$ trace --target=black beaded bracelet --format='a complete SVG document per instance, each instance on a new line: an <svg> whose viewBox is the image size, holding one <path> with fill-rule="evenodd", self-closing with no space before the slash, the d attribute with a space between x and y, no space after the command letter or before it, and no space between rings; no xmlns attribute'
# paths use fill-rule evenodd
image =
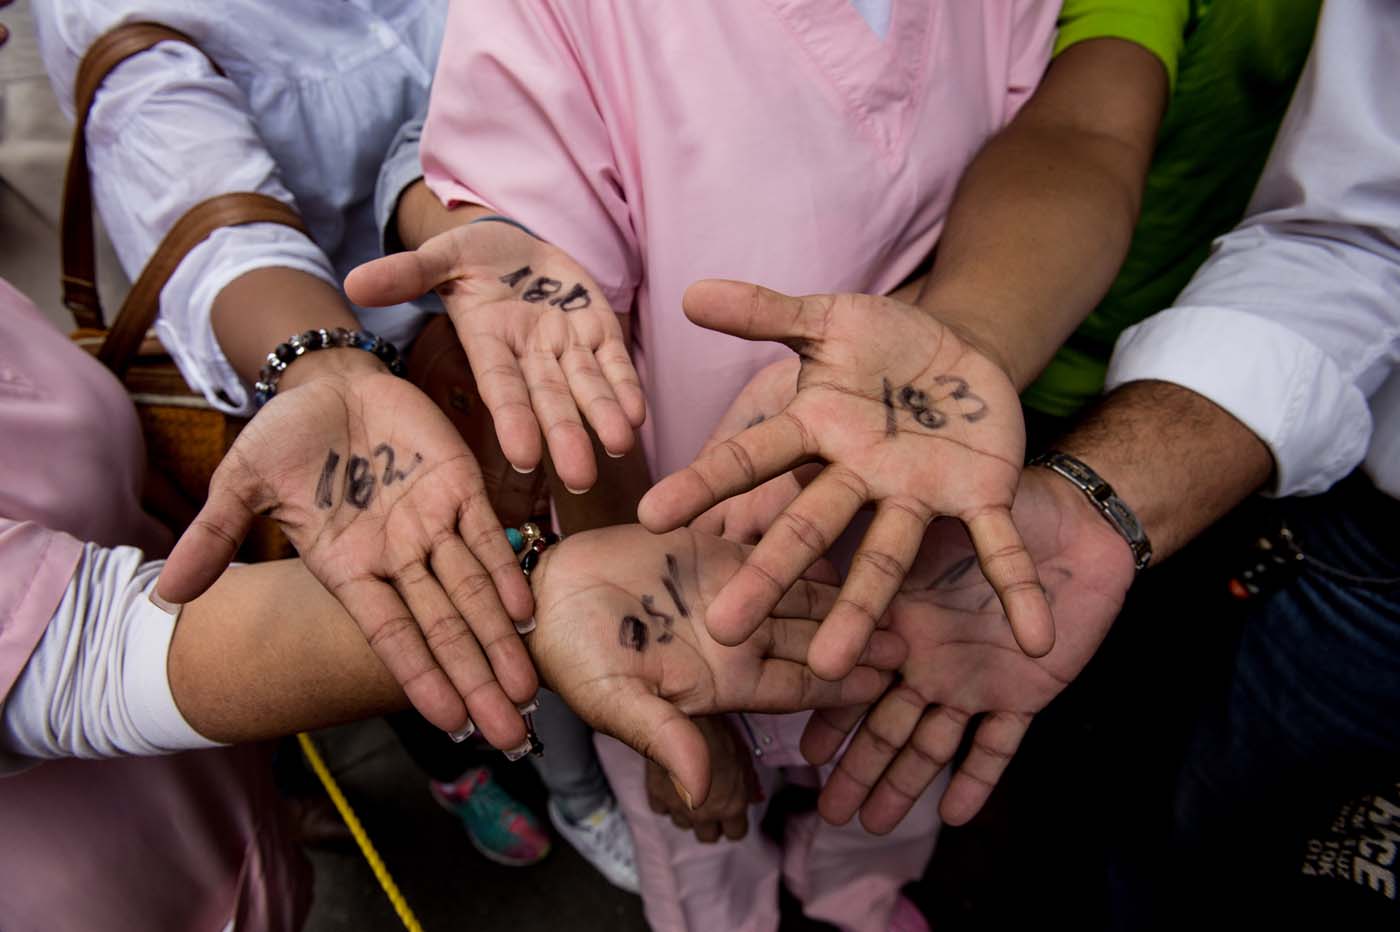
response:
<svg viewBox="0 0 1400 932"><path fill-rule="evenodd" d="M281 376L296 358L316 350L338 348L356 348L372 353L395 375L403 376L404 364L396 346L374 334L363 330L353 332L343 328L313 329L293 336L278 346L269 354L254 386L254 403L259 409L275 396Z"/></svg>

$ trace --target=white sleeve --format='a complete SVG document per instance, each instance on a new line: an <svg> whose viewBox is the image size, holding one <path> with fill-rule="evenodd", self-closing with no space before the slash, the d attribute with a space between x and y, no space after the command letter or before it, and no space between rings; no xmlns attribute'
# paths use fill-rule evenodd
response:
<svg viewBox="0 0 1400 932"><path fill-rule="evenodd" d="M277 165L261 140L242 91L232 81L218 74L201 52L183 43L165 42L120 64L105 80L90 111L87 140L95 203L126 273L134 279L173 224L197 203L226 192L257 192L293 204L293 198L280 179ZM220 409L234 413L251 412L249 393L224 356L211 329L210 316L214 299L229 282L253 269L276 266L304 271L338 287L338 280L325 253L310 238L276 223L222 229L187 254L163 291L156 330L187 380ZM73 106L66 93L81 53L59 40L43 44L46 63L65 109Z"/></svg>
<svg viewBox="0 0 1400 932"><path fill-rule="evenodd" d="M1353 470L1365 457L1373 428L1368 400L1400 366L1400 99L1384 76L1392 73L1400 38L1400 6L1391 0L1355 0L1324 5L1314 49L1246 217L1239 227L1216 242L1212 255L1171 308L1126 331L1118 342L1108 373L1108 388L1143 379L1170 381L1207 397L1241 420L1269 446L1276 462L1277 495L1320 493Z"/></svg>
<svg viewBox="0 0 1400 932"><path fill-rule="evenodd" d="M0 773L29 761L69 757L92 758L157 754L219 746L195 732L179 712L170 689L167 668L168 651L178 616L158 607L150 598L162 562L145 562L141 551L128 547L109 549L88 543L58 609L0 710Z"/></svg>

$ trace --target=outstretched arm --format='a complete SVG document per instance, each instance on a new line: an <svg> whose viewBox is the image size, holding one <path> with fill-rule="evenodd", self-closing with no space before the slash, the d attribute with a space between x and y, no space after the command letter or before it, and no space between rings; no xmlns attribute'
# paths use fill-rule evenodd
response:
<svg viewBox="0 0 1400 932"><path fill-rule="evenodd" d="M702 281L686 294L686 312L701 325L751 339L782 340L802 357L793 401L765 421L705 451L689 469L665 479L644 500L638 517L653 530L667 529L807 459L825 460L827 469L785 510L716 606L713 629L726 640L742 638L772 599L841 534L859 507L870 501L878 506L836 610L814 647L813 667L832 676L847 670L908 571L930 520L943 513L966 522L984 571L1001 598L1018 645L1034 657L1050 651L1055 633L1037 576L1009 513L1026 447L1017 396L1105 292L1127 250L1166 95L1166 74L1157 58L1136 44L1110 39L1076 44L1054 62L1042 86L1011 124L985 147L966 173L939 245L938 259L915 308L896 299L849 295L787 299L761 289Z"/></svg>
<svg viewBox="0 0 1400 932"><path fill-rule="evenodd" d="M133 548L110 550L89 545L62 605L5 701L0 743L11 753L37 758L171 752L215 742L251 741L370 716L408 705L402 689L336 601L297 560L235 567L200 597L176 612L150 597L159 563L144 563ZM688 531L657 537L633 525L580 534L547 551L530 578L541 602L535 630L526 637L544 680L594 726L618 737L661 764L697 803L708 793L709 755L689 717L742 709L777 711L873 701L904 656L898 639L882 633L854 673L839 684L817 680L802 662L818 617L829 608L836 589L821 582L802 580L761 629L761 636L740 648L724 648L705 636L703 622L710 596L744 556L738 545ZM497 747L523 750L527 736L512 706L475 723Z"/></svg>

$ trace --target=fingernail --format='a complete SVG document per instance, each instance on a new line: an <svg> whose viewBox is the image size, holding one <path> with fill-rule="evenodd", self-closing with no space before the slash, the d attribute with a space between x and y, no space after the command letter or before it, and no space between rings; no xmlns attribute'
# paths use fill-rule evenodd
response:
<svg viewBox="0 0 1400 932"><path fill-rule="evenodd" d="M567 491L574 495L581 495L585 494L590 490L586 488L582 489L576 489L566 486Z"/></svg>
<svg viewBox="0 0 1400 932"><path fill-rule="evenodd" d="M471 736L476 730L473 722L469 718L467 722L460 730L447 733L454 743L461 743Z"/></svg>
<svg viewBox="0 0 1400 932"><path fill-rule="evenodd" d="M529 469L523 469L512 463L511 466L516 472L525 475L529 475L533 473L536 467L533 467Z"/></svg>
<svg viewBox="0 0 1400 932"><path fill-rule="evenodd" d="M531 714L539 710L540 704L538 698L536 698L523 705L517 707L520 714L523 715Z"/></svg>
<svg viewBox="0 0 1400 932"><path fill-rule="evenodd" d="M518 761L527 755L530 751L531 745L528 739L517 748L502 751L507 760L513 762Z"/></svg>
<svg viewBox="0 0 1400 932"><path fill-rule="evenodd" d="M605 451L608 457L614 459L619 459L623 458L627 454L623 453L613 453L609 451Z"/></svg>
<svg viewBox="0 0 1400 932"><path fill-rule="evenodd" d="M673 775L670 778L674 788L679 796L684 801L688 808L693 811L695 807L692 798L688 792Z"/></svg>
<svg viewBox="0 0 1400 932"><path fill-rule="evenodd" d="M529 634L537 628L537 622L533 616L523 622L516 623L515 628L518 634L523 635Z"/></svg>

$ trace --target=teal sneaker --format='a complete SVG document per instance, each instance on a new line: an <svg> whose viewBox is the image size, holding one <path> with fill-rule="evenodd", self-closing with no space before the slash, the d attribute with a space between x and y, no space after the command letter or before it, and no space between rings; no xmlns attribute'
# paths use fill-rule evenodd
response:
<svg viewBox="0 0 1400 932"><path fill-rule="evenodd" d="M494 779L489 769L483 766L470 769L451 784L430 781L430 791L434 799L461 820L474 847L489 860L508 866L525 866L540 862L550 851L550 841L531 812L507 794Z"/></svg>

